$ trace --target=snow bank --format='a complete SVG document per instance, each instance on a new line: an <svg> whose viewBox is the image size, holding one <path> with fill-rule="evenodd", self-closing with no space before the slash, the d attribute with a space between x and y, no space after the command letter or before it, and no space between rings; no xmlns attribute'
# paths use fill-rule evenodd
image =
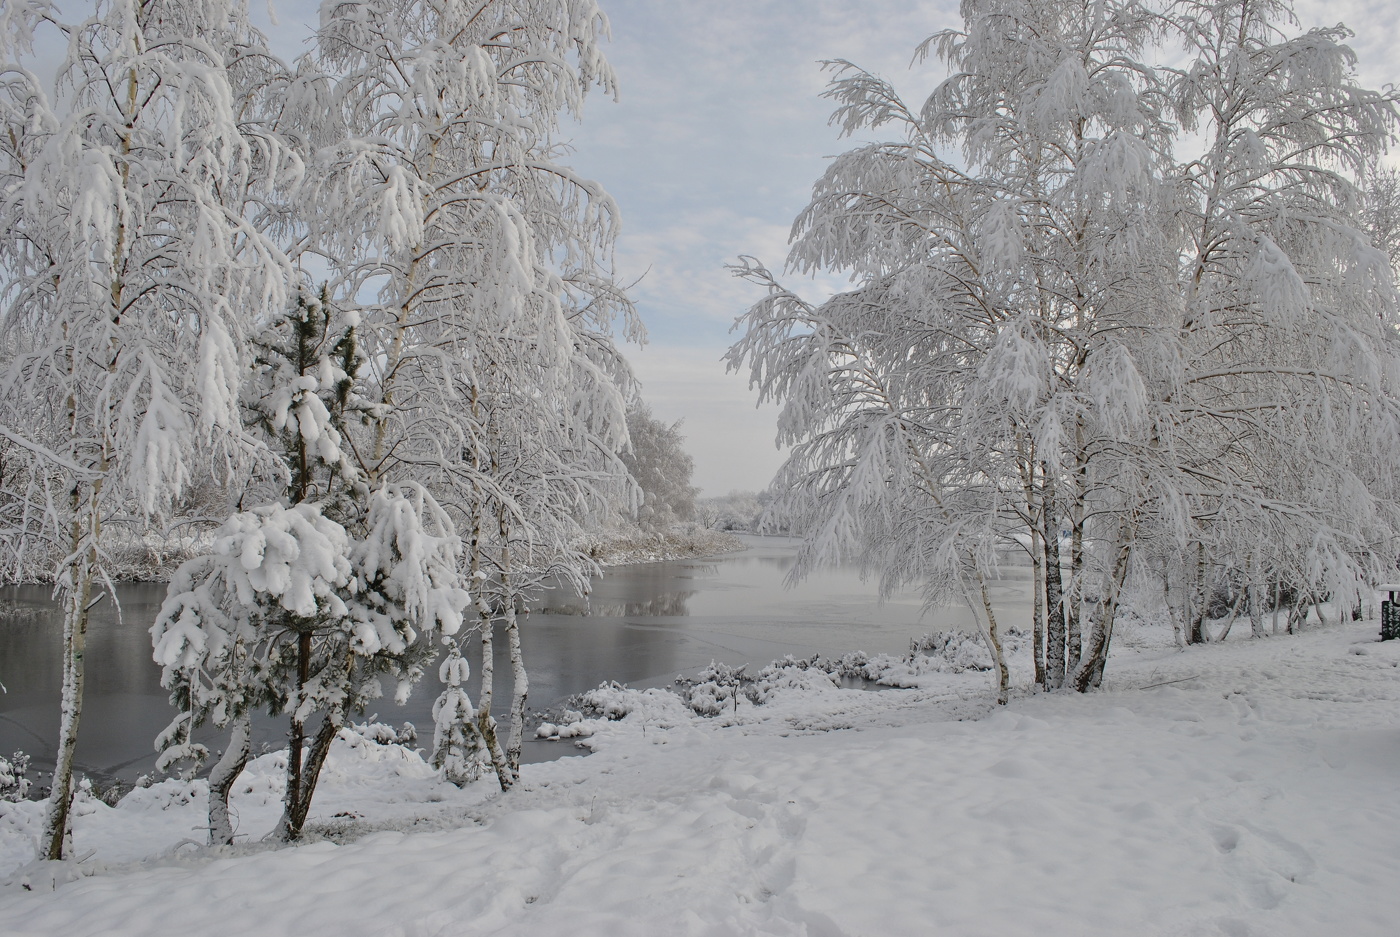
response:
<svg viewBox="0 0 1400 937"><path fill-rule="evenodd" d="M753 935L837 937L945 934L1206 935L1389 935L1400 918L1400 799L1400 642L1376 643L1374 622L1177 652L1151 645L1124 650L1113 663L1106 691L1085 696L1020 692L1005 709L989 704L986 673L927 671L913 689L878 692L843 689L822 670L788 664L754 676L769 686L760 704L741 691L713 716L699 716L678 694L606 685L560 723L591 728L555 744L590 746L594 755L526 766L521 786L504 796L480 782L460 791L441 783L414 752L354 736L339 739L314 806L313 843L296 848L239 847L213 852L177 844L198 837L200 786L168 782L131 795L115 809L85 803L76 830L84 877L50 891L0 890L0 919L13 934L506 935ZM233 796L242 830L255 836L275 821L281 756L262 757ZM22 861L30 805L0 805L0 876Z"/></svg>
<svg viewBox="0 0 1400 937"><path fill-rule="evenodd" d="M574 546L603 566L617 566L698 557L714 556L744 550L745 546L742 540L730 533L702 528L691 523L663 532L644 531L638 528L608 532Z"/></svg>

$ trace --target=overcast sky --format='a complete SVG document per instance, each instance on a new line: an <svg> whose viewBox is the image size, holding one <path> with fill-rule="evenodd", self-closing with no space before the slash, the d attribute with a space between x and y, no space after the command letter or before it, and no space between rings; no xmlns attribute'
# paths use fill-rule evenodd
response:
<svg viewBox="0 0 1400 937"><path fill-rule="evenodd" d="M651 333L649 347L631 356L657 415L682 420L696 464L695 482L710 494L765 487L782 458L773 445L775 410L757 409L744 377L725 374L719 359L732 340L733 320L757 297L752 287L729 276L723 266L744 252L778 270L785 256L788 230L829 156L855 145L826 125L831 105L819 96L826 83L819 61L841 57L885 76L911 100L921 100L943 74L936 62L910 67L914 46L937 30L960 25L957 0L603 0L614 31L608 53L622 84L618 103L597 99L573 133L575 167L603 183L620 203L624 220L618 261L625 279L647 274L633 291ZM1362 81L1374 88L1398 78L1393 58L1400 49L1400 4L1391 0L1299 3L1299 18L1304 27L1345 22L1355 30ZM838 281L799 288L819 298Z"/></svg>
<svg viewBox="0 0 1400 937"><path fill-rule="evenodd" d="M605 185L620 205L624 224L617 261L624 282L642 278L632 291L651 335L647 347L627 349L657 417L683 421L698 484L707 495L765 488L783 457L774 445L775 408L758 408L743 376L726 373L720 359L734 338L729 328L756 296L754 289L730 276L724 267L740 254L754 255L776 271L784 261L789 224L803 206L828 157L853 145L828 126L821 60L844 58L887 77L910 99L920 100L942 75L937 63L910 67L914 46L939 29L960 25L957 0L600 0L613 28L608 54L621 83L617 102L598 94L590 100L581 123L564 128L576 149L570 164ZM1304 27L1345 22L1356 31L1362 81L1375 88L1400 76L1389 60L1400 47L1400 4L1392 0L1307 1L1297 6ZM269 31L285 52L292 52L316 18L316 0L273 0L282 25ZM840 282L788 283L820 299Z"/></svg>
<svg viewBox="0 0 1400 937"><path fill-rule="evenodd" d="M633 292L651 335L647 348L628 350L655 413L666 420L681 419L696 466L695 481L708 494L765 487L782 458L773 445L775 410L756 407L743 377L725 374L720 358L733 339L729 328L757 294L724 270L739 254L751 254L778 270L785 256L788 225L803 205L828 156L854 145L828 128L821 59L845 58L893 80L908 99L921 100L942 74L936 64L909 67L914 47L932 32L959 24L957 0L601 0L614 34L607 51L621 82L618 102L594 95L580 124L564 128L576 148L571 165L606 186L622 208L623 228L618 260L623 281L641 278ZM1356 30L1360 80L1373 88L1398 79L1400 69L1390 61L1400 47L1400 3L1395 0L1309 0L1297 6L1303 27L1344 22ZM268 30L279 51L293 56L316 19L316 0L272 0L281 24ZM788 283L817 299L840 283Z"/></svg>

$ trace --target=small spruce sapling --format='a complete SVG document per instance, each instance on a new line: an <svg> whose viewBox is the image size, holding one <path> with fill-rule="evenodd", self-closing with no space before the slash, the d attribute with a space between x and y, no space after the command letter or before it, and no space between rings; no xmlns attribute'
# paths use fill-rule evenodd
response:
<svg viewBox="0 0 1400 937"><path fill-rule="evenodd" d="M449 645L447 653L439 669L439 677L445 688L432 707L435 730L431 764L443 772L446 779L459 787L480 778L487 753L476 725L477 715L464 686L470 674L470 665L460 652L459 646L454 642Z"/></svg>

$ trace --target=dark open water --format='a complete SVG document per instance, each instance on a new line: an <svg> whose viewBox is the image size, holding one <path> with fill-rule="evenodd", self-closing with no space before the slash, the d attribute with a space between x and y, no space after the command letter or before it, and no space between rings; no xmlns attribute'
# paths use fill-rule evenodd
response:
<svg viewBox="0 0 1400 937"><path fill-rule="evenodd" d="M827 570L795 590L784 589L783 580L794 559L792 542L776 538L748 538L749 550L724 557L664 562L609 569L588 601L558 592L547 594L540 608L521 623L524 652L531 683L530 708L544 708L610 679L641 687L663 685L714 660L734 665L749 661L755 669L782 655L840 654L857 648L873 653L906 651L910 639L925 632L969 624L964 609L941 610L931 622L920 618L918 597L909 594L879 604L873 587L848 570ZM89 635L87 681L77 756L79 769L105 784L153 771L153 740L173 715L153 660L148 630L165 595L164 583L119 584L120 622L110 599L94 609ZM0 754L24 750L33 758L31 776L45 777L52 765L57 734L61 673L61 624L47 586L0 588L0 607L18 607L20 614L0 618L0 680L9 692L0 693ZM403 708L384 698L376 708L381 722L414 722L427 746L431 739L430 707L440 688L431 671ZM1027 616L1027 583L1013 580L994 587L1004 624L1020 624ZM255 747L285 745L285 718L263 717L255 726ZM497 635L497 708L508 705L510 667L504 656L504 635ZM526 760L538 760L573 751L556 743L527 743ZM204 742L216 750L223 746L219 733L205 731ZM474 672L480 652L471 651Z"/></svg>

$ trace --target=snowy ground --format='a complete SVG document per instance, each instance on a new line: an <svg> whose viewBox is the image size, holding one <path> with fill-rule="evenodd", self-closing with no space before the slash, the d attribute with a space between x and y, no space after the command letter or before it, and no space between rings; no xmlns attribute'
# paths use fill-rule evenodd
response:
<svg viewBox="0 0 1400 937"><path fill-rule="evenodd" d="M485 781L461 791L440 784L412 753L354 738L339 746L317 795L314 843L277 850L252 843L214 856L181 840L200 838L202 786L168 782L133 794L116 809L88 801L76 829L84 877L52 889L25 868L38 805L0 805L1 931L15 935L645 935L1147 935L1387 935L1400 932L1400 642L1376 643L1374 622L1175 652L1150 633L1131 634L1111 665L1109 690L1091 695L1022 695L1001 711L987 704L986 674L926 672L912 689L882 692L837 689L813 674L776 678L768 702L703 720L660 691L601 694L625 719L587 723L596 754L527 766L522 788L501 797ZM241 784L235 802L242 830L255 840L276 819L277 756L264 756Z"/></svg>

